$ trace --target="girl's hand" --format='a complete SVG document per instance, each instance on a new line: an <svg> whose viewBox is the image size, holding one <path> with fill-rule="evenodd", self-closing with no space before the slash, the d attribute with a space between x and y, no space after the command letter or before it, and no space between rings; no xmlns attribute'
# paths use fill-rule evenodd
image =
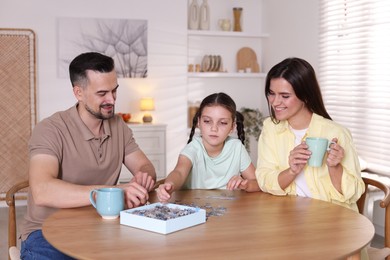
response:
<svg viewBox="0 0 390 260"><path fill-rule="evenodd" d="M334 167L341 163L341 162L343 159L345 154L344 153L344 148L337 144L338 139L337 138L333 138L332 141L335 144L331 144L330 147L326 161L328 167Z"/></svg>
<svg viewBox="0 0 390 260"><path fill-rule="evenodd" d="M289 158L290 172L295 175L298 175L303 169L307 163L309 158L310 158L311 153L308 149L308 145L304 142L302 142L302 143L295 147L290 153Z"/></svg>
<svg viewBox="0 0 390 260"><path fill-rule="evenodd" d="M171 198L171 194L173 191L173 185L170 183L166 183L159 185L159 186L156 190L157 195L160 202L164 203L169 202L167 201Z"/></svg>
<svg viewBox="0 0 390 260"><path fill-rule="evenodd" d="M247 189L248 185L248 180L244 180L241 176L237 175L234 175L229 181L227 185L227 189L229 190L242 189L244 190Z"/></svg>

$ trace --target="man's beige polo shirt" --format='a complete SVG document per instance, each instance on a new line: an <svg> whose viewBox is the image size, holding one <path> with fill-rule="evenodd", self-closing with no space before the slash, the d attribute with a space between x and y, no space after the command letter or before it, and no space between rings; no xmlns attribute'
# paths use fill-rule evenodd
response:
<svg viewBox="0 0 390 260"><path fill-rule="evenodd" d="M30 157L39 154L47 154L55 156L58 160L59 164L59 173L58 178L71 183L82 185L114 185L118 180L123 161L125 156L139 149L133 137L132 131L123 121L119 116L103 121L104 135L100 138L96 138L83 122L78 114L77 104L65 111L58 112L43 120L35 126L29 144ZM43 207L36 206L30 193L28 199L28 209L22 229L22 240L26 239L28 235L33 231L41 228L43 221L57 209L53 208Z"/></svg>

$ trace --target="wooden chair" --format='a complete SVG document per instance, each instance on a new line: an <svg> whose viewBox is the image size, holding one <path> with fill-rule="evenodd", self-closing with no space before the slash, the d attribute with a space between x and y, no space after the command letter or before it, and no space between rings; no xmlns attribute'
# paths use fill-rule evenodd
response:
<svg viewBox="0 0 390 260"><path fill-rule="evenodd" d="M370 246L367 249L370 260L381 259L385 259L390 260L390 209L389 205L390 201L390 188L381 182L380 181L365 177L362 178L365 184L365 192L357 202L357 205L360 213L363 214L367 195L373 187L382 190L384 193L383 199L380 202L380 208L384 208L385 212L384 235L384 248L378 249L379 248L374 248Z"/></svg>
<svg viewBox="0 0 390 260"><path fill-rule="evenodd" d="M15 194L19 191L29 186L29 182L27 181L23 181L14 185L7 191L6 196L6 202L9 207L8 233L9 260L10 259L12 260L16 259L20 259L20 251L17 247L17 236L16 219L15 198Z"/></svg>

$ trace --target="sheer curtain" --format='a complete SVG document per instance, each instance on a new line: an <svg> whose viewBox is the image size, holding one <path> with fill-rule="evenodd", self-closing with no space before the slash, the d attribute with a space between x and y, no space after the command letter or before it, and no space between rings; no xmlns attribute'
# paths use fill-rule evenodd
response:
<svg viewBox="0 0 390 260"><path fill-rule="evenodd" d="M319 79L326 107L333 120L340 123L351 130L359 155L367 164L368 170L383 174L390 175L390 0L320 0L320 46Z"/></svg>

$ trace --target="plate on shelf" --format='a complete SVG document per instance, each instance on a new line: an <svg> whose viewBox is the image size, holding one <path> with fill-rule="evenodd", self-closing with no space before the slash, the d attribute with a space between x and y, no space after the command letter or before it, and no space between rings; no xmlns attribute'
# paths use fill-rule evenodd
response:
<svg viewBox="0 0 390 260"><path fill-rule="evenodd" d="M208 70L208 72L212 71L212 70L214 66L214 62L213 55L209 55L210 62L210 66Z"/></svg>
<svg viewBox="0 0 390 260"><path fill-rule="evenodd" d="M220 72L224 72L223 63L222 57L221 56L217 56L219 57L219 67L218 71Z"/></svg>
<svg viewBox="0 0 390 260"><path fill-rule="evenodd" d="M215 65L215 60L213 55L209 55L210 62L210 66L208 70L210 72L211 70L212 72Z"/></svg>
<svg viewBox="0 0 390 260"><path fill-rule="evenodd" d="M202 73L203 72L209 71L208 70L210 66L210 59L208 55L205 55L202 60L201 69Z"/></svg>
<svg viewBox="0 0 390 260"><path fill-rule="evenodd" d="M221 60L221 56L220 55L216 55L218 56L215 56L216 62L216 66L214 70L215 71L220 71Z"/></svg>
<svg viewBox="0 0 390 260"><path fill-rule="evenodd" d="M218 63L217 65L218 60L217 62L217 56L215 55L212 56L213 58L212 57L213 61L213 68L212 66L211 71L216 71L216 70Z"/></svg>

